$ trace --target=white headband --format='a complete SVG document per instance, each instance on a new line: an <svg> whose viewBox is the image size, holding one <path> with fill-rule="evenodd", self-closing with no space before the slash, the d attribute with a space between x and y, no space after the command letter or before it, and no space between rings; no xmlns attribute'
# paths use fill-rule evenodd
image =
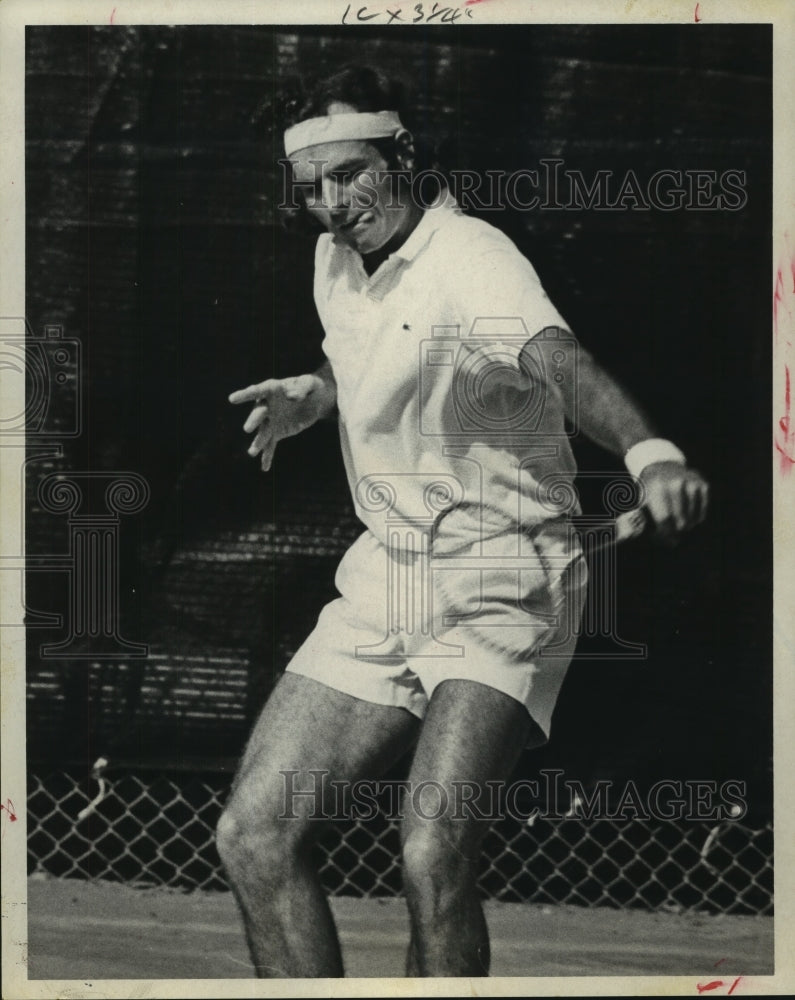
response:
<svg viewBox="0 0 795 1000"><path fill-rule="evenodd" d="M323 143L344 140L385 138L390 137L403 128L397 112L390 111L333 114L304 120L287 129L284 134L285 153L288 158L298 150Z"/></svg>

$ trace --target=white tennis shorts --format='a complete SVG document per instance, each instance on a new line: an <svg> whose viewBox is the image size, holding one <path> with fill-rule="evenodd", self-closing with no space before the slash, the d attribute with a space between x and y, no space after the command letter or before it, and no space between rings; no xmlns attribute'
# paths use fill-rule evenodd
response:
<svg viewBox="0 0 795 1000"><path fill-rule="evenodd" d="M551 525L520 536L501 519L478 507L476 526L470 511L443 520L426 553L390 551L369 531L360 536L342 559L334 581L341 596L324 607L315 628L286 668L368 702L404 708L422 718L435 688L444 680L463 679L487 685L521 702L548 739L553 709L575 648L587 583L586 563L566 524Z"/></svg>

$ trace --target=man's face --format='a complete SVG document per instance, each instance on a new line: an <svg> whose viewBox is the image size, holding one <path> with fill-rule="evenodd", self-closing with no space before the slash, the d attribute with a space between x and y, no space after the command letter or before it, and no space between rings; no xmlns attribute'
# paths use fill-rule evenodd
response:
<svg viewBox="0 0 795 1000"><path fill-rule="evenodd" d="M308 210L326 229L362 254L373 253L410 226L410 212L405 194L401 200L387 169L387 163L377 148L365 140L344 140L315 145L298 151L291 156L296 184L301 184Z"/></svg>

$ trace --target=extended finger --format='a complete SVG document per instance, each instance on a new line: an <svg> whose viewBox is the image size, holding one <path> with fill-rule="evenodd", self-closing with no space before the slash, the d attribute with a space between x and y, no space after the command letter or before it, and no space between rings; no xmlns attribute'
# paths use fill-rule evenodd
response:
<svg viewBox="0 0 795 1000"><path fill-rule="evenodd" d="M266 405L261 405L254 408L250 413L243 426L243 430L248 433L255 431L267 418L268 408Z"/></svg>
<svg viewBox="0 0 795 1000"><path fill-rule="evenodd" d="M262 427L255 436L248 450L248 454L253 457L261 453L268 448L272 447L273 439L273 435L269 427Z"/></svg>
<svg viewBox="0 0 795 1000"><path fill-rule="evenodd" d="M271 467L276 444L271 440L266 448L264 448L260 457L260 463L262 471L267 472Z"/></svg>
<svg viewBox="0 0 795 1000"><path fill-rule="evenodd" d="M278 384L278 381L274 379L269 379L261 383L252 385L240 390L231 393L228 398L230 403L239 404L249 402L256 402L271 395Z"/></svg>

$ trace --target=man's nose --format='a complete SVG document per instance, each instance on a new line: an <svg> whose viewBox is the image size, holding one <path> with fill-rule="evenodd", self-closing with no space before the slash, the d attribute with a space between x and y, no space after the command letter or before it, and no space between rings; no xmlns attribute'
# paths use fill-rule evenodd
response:
<svg viewBox="0 0 795 1000"><path fill-rule="evenodd" d="M334 218L345 215L351 203L350 193L345 185L332 182L323 185L323 203Z"/></svg>

